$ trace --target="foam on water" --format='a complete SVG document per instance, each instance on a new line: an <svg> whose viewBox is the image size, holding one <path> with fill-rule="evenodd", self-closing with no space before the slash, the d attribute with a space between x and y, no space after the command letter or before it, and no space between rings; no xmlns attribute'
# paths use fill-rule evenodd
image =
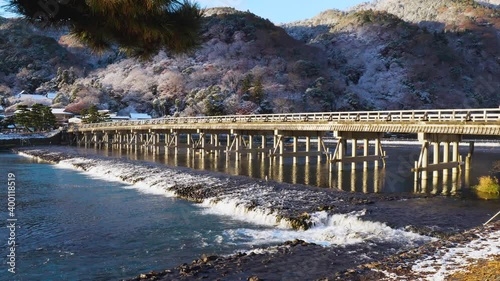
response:
<svg viewBox="0 0 500 281"><path fill-rule="evenodd" d="M175 197L175 193L169 190L164 180L163 180L153 173L146 173L143 171L139 171L144 173L138 173L139 177L143 175L144 177L136 181L137 178L128 177L133 181L131 182L123 179L123 176L136 172L137 169L134 169L133 165L126 163L113 163L110 165L109 161L104 161L104 163L98 160L92 160L81 158L73 158L66 160L60 161L56 166L60 168L70 169L74 170L76 168L81 171L82 170L77 167L81 165L86 165L87 167L84 173L88 175L89 177L97 179L122 183L126 183L128 185L123 188L133 188L143 193L147 194L162 195L168 197Z"/></svg>
<svg viewBox="0 0 500 281"><path fill-rule="evenodd" d="M392 228L383 223L361 220L364 213L360 212L345 214L338 214L328 215L325 211L311 214L312 220L316 225L305 231L299 231L288 229L268 229L264 230L242 229L230 230L226 231L229 240L239 240L243 237L247 241L243 243L252 245L256 245L272 243L277 243L296 239L300 239L308 242L326 246L335 245L348 245L371 241L375 242L380 241L388 241L415 246L419 243L428 242L431 238L417 234L397 229Z"/></svg>
<svg viewBox="0 0 500 281"><path fill-rule="evenodd" d="M261 230L243 229L237 229L227 230L224 237L217 238L214 242L237 243L256 245L279 243L290 240L298 239L322 245L346 245L370 241L390 241L409 245L429 241L428 237L392 228L382 223L362 220L363 212L330 215L326 212L311 213L311 221L314 226L305 231L292 230L289 222L284 219L280 220L278 214L272 211L273 202L265 200L256 206L252 205L250 201L265 197L277 197L286 198L307 195L307 191L290 190L279 194L273 194L270 187L262 186L255 184L247 184L240 190L226 194L218 198L205 199L200 205L202 209L200 213L226 216L235 219L269 227ZM77 157L61 161L56 167L67 169L77 169L92 177L109 181L116 181L128 184L125 188L134 188L141 192L171 197L176 197L175 192L168 189L175 184L194 185L201 182L208 187L220 185L223 181L215 177L193 175L171 169L166 169L116 160L103 160L89 159ZM32 157L27 154L22 153L21 155Z"/></svg>
<svg viewBox="0 0 500 281"><path fill-rule="evenodd" d="M277 215L264 208L260 207L249 209L239 200L235 198L225 198L221 200L217 199L207 199L201 204L204 208L201 212L205 214L209 214L227 216L236 219L250 222L255 224L276 227L286 229L291 227L289 223L283 220L279 220Z"/></svg>

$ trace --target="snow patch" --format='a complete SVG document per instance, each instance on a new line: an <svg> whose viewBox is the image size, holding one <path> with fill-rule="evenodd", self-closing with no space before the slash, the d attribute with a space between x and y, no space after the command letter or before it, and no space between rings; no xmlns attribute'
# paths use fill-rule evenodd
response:
<svg viewBox="0 0 500 281"><path fill-rule="evenodd" d="M500 231L496 231L485 235L480 235L480 237L462 246L454 248L447 248L438 250L435 254L418 261L412 267L412 271L426 275L423 280L430 280L437 281L446 280L446 278L454 273L462 270L463 266L471 263L471 260L488 259L493 256L500 255Z"/></svg>

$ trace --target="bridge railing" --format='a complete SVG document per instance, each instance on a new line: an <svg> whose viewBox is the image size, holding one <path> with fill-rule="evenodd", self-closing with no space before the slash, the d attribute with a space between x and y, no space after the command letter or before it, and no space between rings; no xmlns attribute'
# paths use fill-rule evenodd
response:
<svg viewBox="0 0 500 281"><path fill-rule="evenodd" d="M216 123L240 123L263 122L277 123L290 122L397 122L500 122L500 108L494 108L490 109L455 109L433 110L413 110L391 111L364 111L342 112L297 113L285 114L242 115L211 116L195 117L168 117L145 120L133 121L124 121L84 124L77 126L81 128L120 127L131 126L174 124Z"/></svg>

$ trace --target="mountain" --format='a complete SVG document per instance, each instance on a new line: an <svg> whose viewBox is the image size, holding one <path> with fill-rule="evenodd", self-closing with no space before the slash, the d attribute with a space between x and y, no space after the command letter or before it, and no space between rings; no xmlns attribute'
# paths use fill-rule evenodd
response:
<svg viewBox="0 0 500 281"><path fill-rule="evenodd" d="M214 8L205 11L201 47L191 53L178 55L161 52L148 62L124 57L116 49L99 59L65 33L35 33L53 43L59 43L60 53L79 58L76 62L67 59L58 75L56 65L49 67L52 71L40 81L38 91L60 91L57 106L65 106L74 113L92 104L123 113L134 112L147 112L156 116L179 115L248 114L252 113L350 110L434 108L493 107L500 105L500 42L499 38L500 12L493 0L481 5L473 1L463 0L384 0L358 6L349 11L328 10L310 19L279 26L248 12L243 12L230 8ZM4 86L20 90L22 82L13 88L0 77L0 95ZM65 79L71 66L73 79ZM0 44L0 51L8 51ZM15 62L21 66L26 62Z"/></svg>
<svg viewBox="0 0 500 281"><path fill-rule="evenodd" d="M327 54L330 64L346 78L345 92L355 97L356 102L366 108L387 109L402 108L496 107L500 102L500 67L499 40L500 14L499 10L482 6L472 1L430 0L411 1L407 0L387 0L359 6L347 13L324 13L313 19L314 22L329 23L325 25L311 25L311 20L289 24L284 26L294 37L310 45L322 48Z"/></svg>
<svg viewBox="0 0 500 281"><path fill-rule="evenodd" d="M85 76L88 71L103 65L97 62L104 57L91 54L88 49L70 40L66 30L41 30L20 19L7 19L0 17L0 55L1 59L0 64L0 104L4 106L11 105L12 96L24 90L28 93L37 93L41 85L51 81L56 84L73 83L77 76ZM108 52L105 57L112 52Z"/></svg>
<svg viewBox="0 0 500 281"><path fill-rule="evenodd" d="M334 80L329 79L330 72L324 59L322 50L316 47L309 46L290 37L282 28L274 26L271 22L249 13L228 8L210 9L205 12L202 43L201 47L192 53L181 55L172 55L162 52L147 62L129 58L94 71L87 76L60 90L66 92L71 103L67 109L77 111L91 103L99 103L108 108L126 113L131 111L150 112L157 116L168 114L196 115L201 114L241 114L275 112L282 112L324 109L331 110L335 108L333 101L335 90ZM318 91L306 99L303 94L310 87Z"/></svg>
<svg viewBox="0 0 500 281"><path fill-rule="evenodd" d="M55 39L40 34L38 30L20 20L5 19L0 17L0 56L2 59L0 62L0 94L5 95L22 90L34 91L40 84L52 78L57 68L68 68L74 66L81 66L79 62L75 56L61 47Z"/></svg>

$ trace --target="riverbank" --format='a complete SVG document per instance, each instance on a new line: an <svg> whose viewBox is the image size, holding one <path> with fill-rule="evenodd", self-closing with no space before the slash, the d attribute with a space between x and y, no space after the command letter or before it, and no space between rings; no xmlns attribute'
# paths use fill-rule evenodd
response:
<svg viewBox="0 0 500 281"><path fill-rule="evenodd" d="M247 234L268 243L274 243L280 246L256 250L225 257L207 256L190 265L186 264L171 270L169 277L186 279L206 276L210 279L243 280L255 274L264 280L279 280L281 276L289 276L288 280L312 280L344 272L355 265L362 265L380 261L386 257L411 249L432 241L439 241L486 220L491 216L489 211L471 209L464 213L465 203L449 197L405 194L363 194L258 180L212 172L200 171L145 162L120 159L82 153L78 150L68 147L47 147L35 149L21 149L17 151L23 155L51 162L62 168L76 169L96 177L130 183L138 189L166 196L183 198L197 203L204 208L204 212L236 218L258 224L273 226L275 230ZM282 244L285 240L296 241ZM491 210L498 206L493 203ZM213 262L220 259L220 264Z"/></svg>
<svg viewBox="0 0 500 281"><path fill-rule="evenodd" d="M7 133L0 133L0 149L6 149L21 146L46 145L55 145L61 143L61 130L55 130L45 133L31 133L27 134Z"/></svg>
<svg viewBox="0 0 500 281"><path fill-rule="evenodd" d="M332 280L473 280L481 281L488 280L497 280L500 260L500 220L489 225L477 227L441 240L429 243L402 253L383 258L379 261L363 264L357 266L347 265L348 269L338 272L330 272L331 264L339 264L343 262L334 251L299 240L291 241L263 252L240 253L230 256L203 256L190 264L186 264L160 272L152 272L138 276L128 281L151 280L163 281L180 280L319 280L325 281ZM295 274L286 268L303 268L302 274ZM316 278L318 271L322 274L321 278ZM355 251L357 255L363 253ZM245 276L249 279L241 278Z"/></svg>

